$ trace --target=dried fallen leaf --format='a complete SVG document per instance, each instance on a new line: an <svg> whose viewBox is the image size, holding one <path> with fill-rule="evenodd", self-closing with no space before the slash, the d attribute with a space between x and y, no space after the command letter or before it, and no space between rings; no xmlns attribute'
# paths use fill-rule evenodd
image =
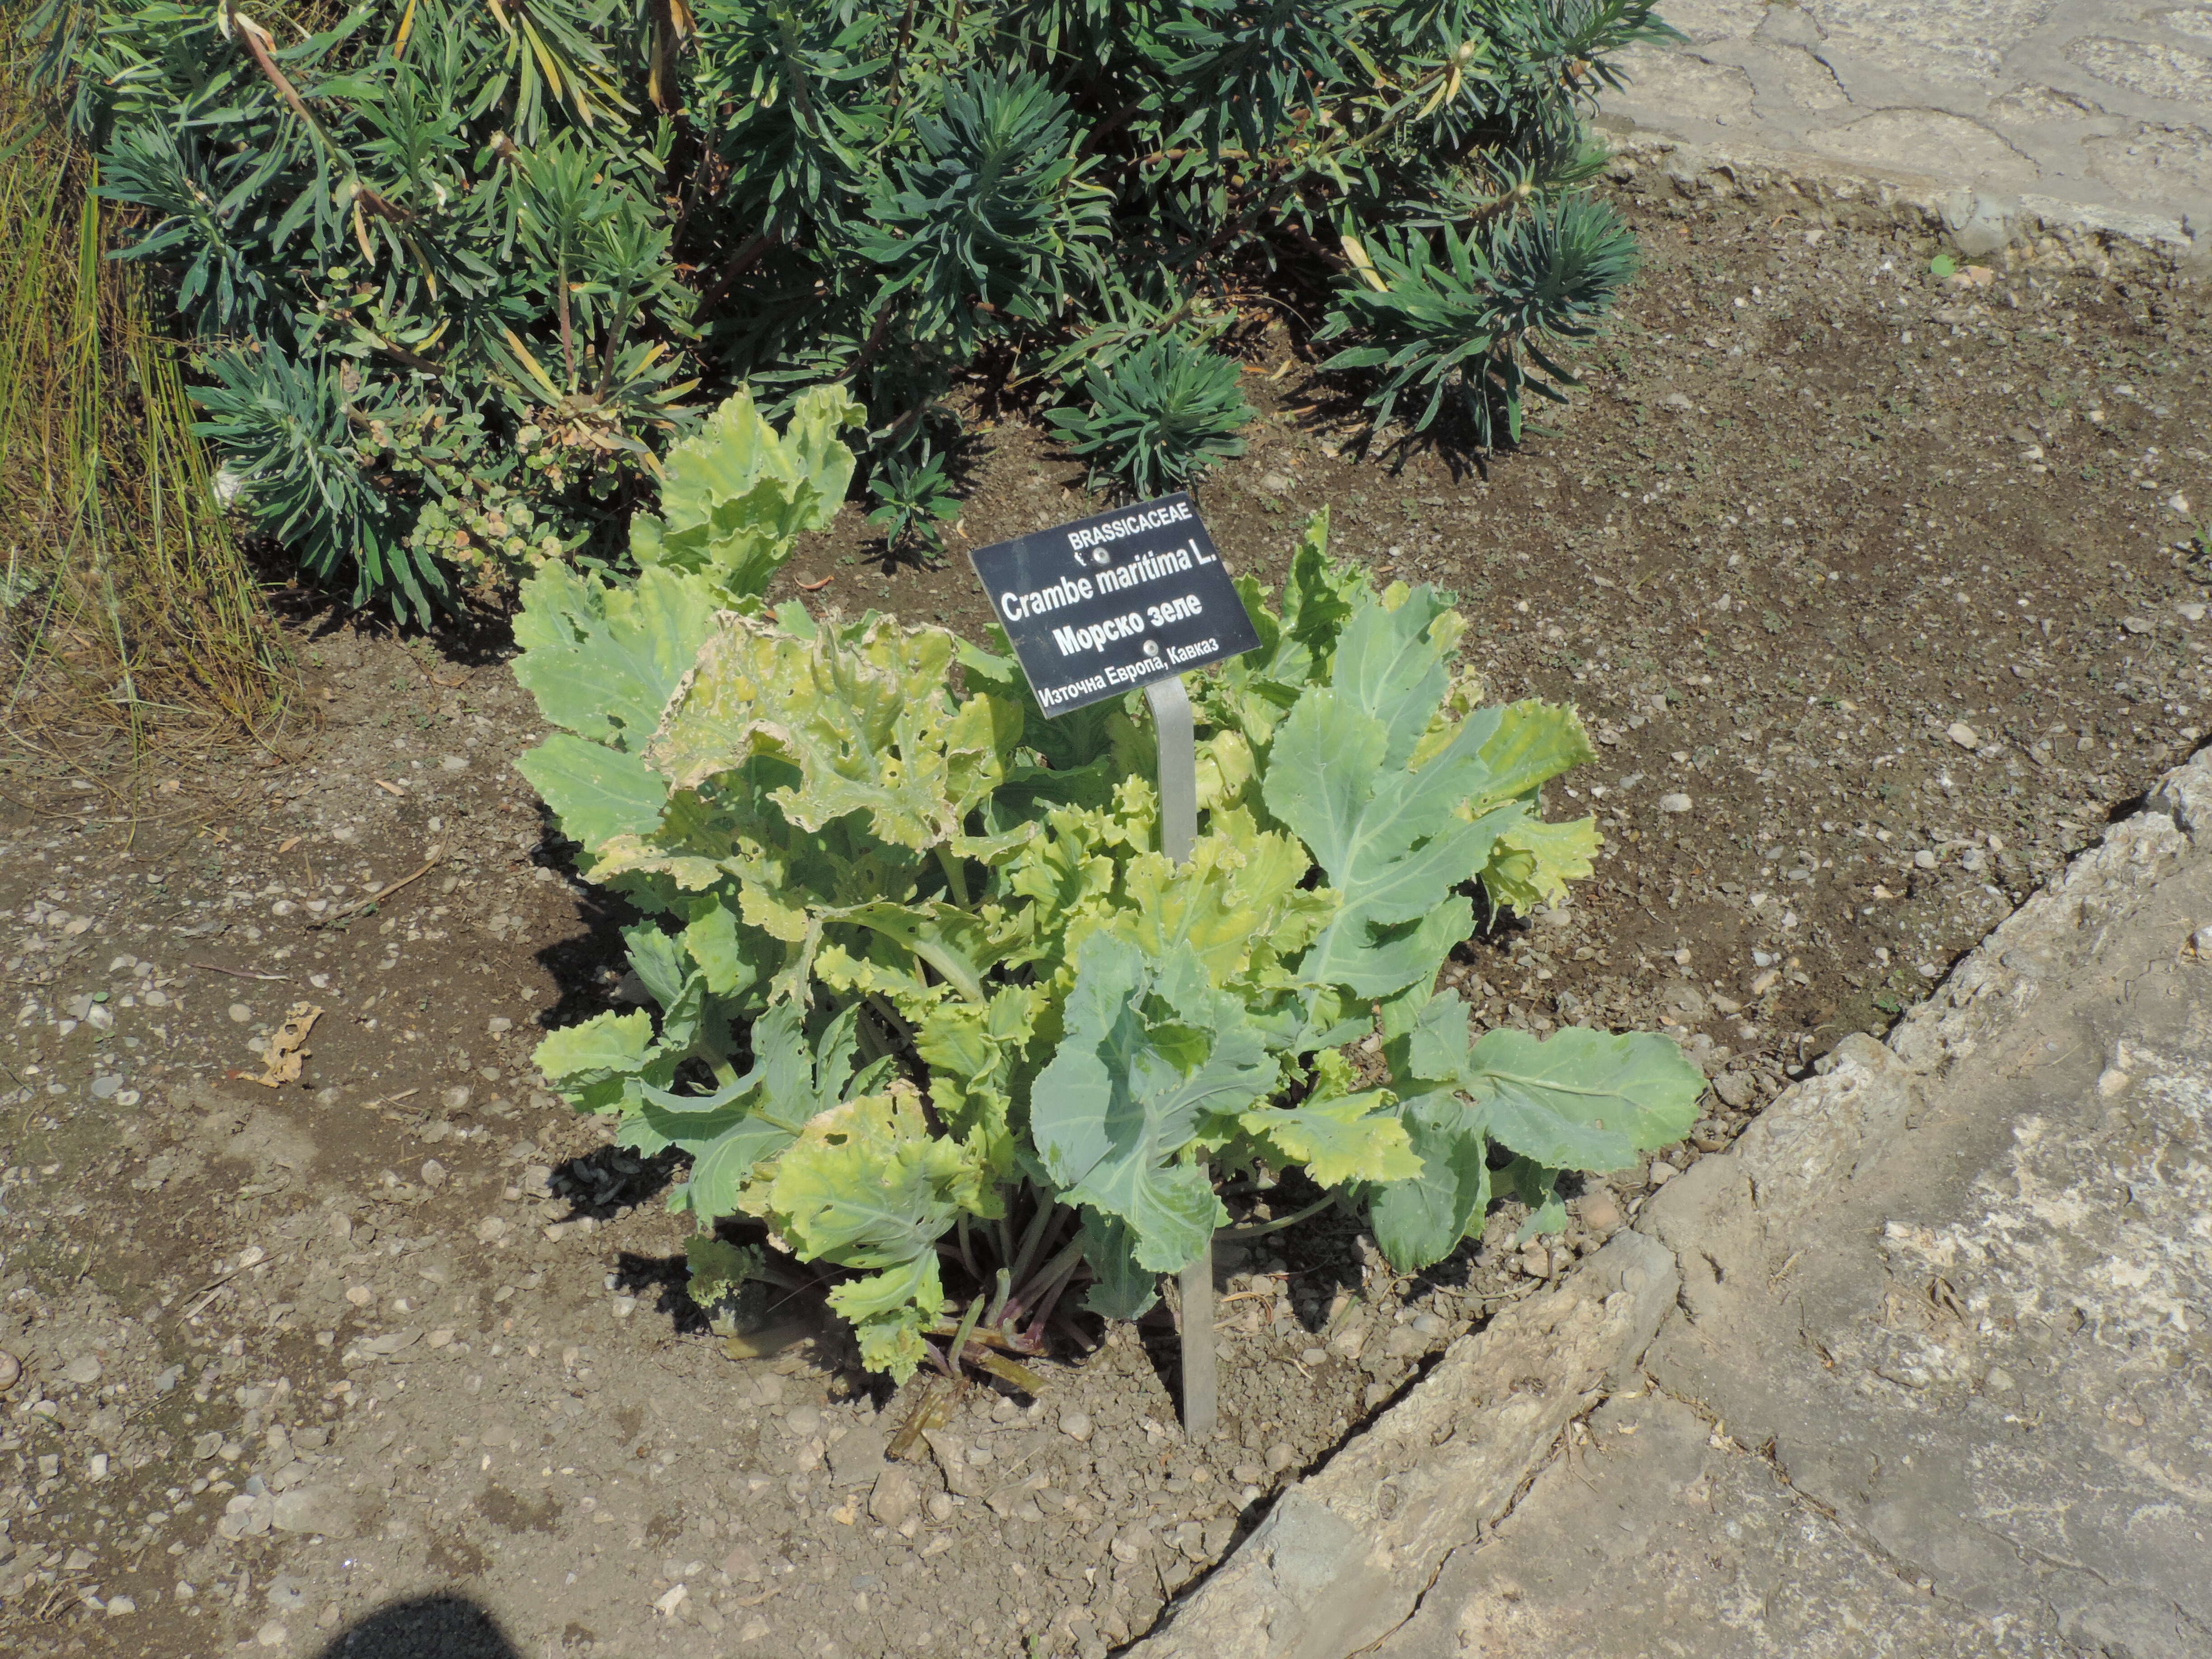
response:
<svg viewBox="0 0 2212 1659"><path fill-rule="evenodd" d="M276 849L279 855L287 854L298 845L303 837L296 835L283 841Z"/></svg>
<svg viewBox="0 0 2212 1659"><path fill-rule="evenodd" d="M398 785L382 780L377 780L376 783L378 787L397 797L404 797L406 792Z"/></svg>
<svg viewBox="0 0 2212 1659"><path fill-rule="evenodd" d="M266 1062L262 1074L247 1079L272 1088L300 1080L304 1060L309 1055L303 1044L322 1012L321 1007L303 1002L293 1004L281 1026L259 1051Z"/></svg>

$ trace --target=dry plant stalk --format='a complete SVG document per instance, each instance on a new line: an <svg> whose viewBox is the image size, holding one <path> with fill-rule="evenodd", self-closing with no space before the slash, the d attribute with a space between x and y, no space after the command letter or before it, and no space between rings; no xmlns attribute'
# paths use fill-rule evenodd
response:
<svg viewBox="0 0 2212 1659"><path fill-rule="evenodd" d="M160 742L267 732L283 710L290 670L264 596L216 502L173 344L152 328L137 271L107 258L94 162L70 143L52 108L0 70L0 726L13 741L74 764L95 752L112 757L119 737L135 756Z"/></svg>

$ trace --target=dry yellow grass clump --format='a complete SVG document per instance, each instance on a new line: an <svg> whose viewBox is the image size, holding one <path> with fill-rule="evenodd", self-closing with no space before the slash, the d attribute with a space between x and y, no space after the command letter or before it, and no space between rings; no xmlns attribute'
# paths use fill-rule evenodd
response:
<svg viewBox="0 0 2212 1659"><path fill-rule="evenodd" d="M261 591L216 502L179 371L179 348L151 326L138 272L106 258L94 161L68 140L56 112L0 69L0 725L10 744L86 763L178 739L266 731L284 708L287 659Z"/></svg>

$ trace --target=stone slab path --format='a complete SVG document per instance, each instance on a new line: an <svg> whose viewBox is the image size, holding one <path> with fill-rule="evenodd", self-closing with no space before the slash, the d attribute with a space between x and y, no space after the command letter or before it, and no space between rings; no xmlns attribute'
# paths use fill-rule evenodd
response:
<svg viewBox="0 0 2212 1659"><path fill-rule="evenodd" d="M1686 37L1679 46L1635 48L1621 58L1632 82L1604 104L1604 125L1725 149L1760 149L1842 166L1937 180L1981 198L1962 215L1972 254L1993 251L2016 213L2148 219L2164 240L2179 234L2201 254L2212 247L2212 4L2142 0L1665 0L1661 14Z"/></svg>
<svg viewBox="0 0 2212 1659"><path fill-rule="evenodd" d="M1693 1164L1560 1285L1460 1341L1408 1396L1281 1501L1230 1560L1136 1650L1143 1658L1391 1659L1848 1659L1893 1655L1918 1659L2205 1659L2212 1646L2212 752L2166 776L2142 808L2002 925L1883 1042L1854 1035L1758 1119L1728 1152Z"/></svg>
<svg viewBox="0 0 2212 1659"><path fill-rule="evenodd" d="M1510 1516L1449 1559L1413 1613L1377 1650L1388 1659L1498 1659L1543 1652L1606 1659L2096 1655L2110 1659L2200 1659L2212 1652L2212 769L2202 758L1971 957L1930 1006L1883 1044L1850 1038L1828 1074L1782 1097L1728 1155L1698 1164L1644 1209L1637 1228L1670 1249L1680 1273L1680 1302L1642 1357L1641 1375L1575 1425Z"/></svg>

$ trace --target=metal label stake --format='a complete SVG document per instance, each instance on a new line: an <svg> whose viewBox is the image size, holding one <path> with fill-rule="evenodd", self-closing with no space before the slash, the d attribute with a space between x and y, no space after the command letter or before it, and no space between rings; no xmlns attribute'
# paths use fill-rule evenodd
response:
<svg viewBox="0 0 2212 1659"><path fill-rule="evenodd" d="M1042 713L1053 718L1144 688L1156 730L1161 851L1176 865L1189 861L1196 833L1194 720L1181 676L1260 648L1260 635L1188 493L1178 493L970 551L971 562ZM1199 1258L1180 1273L1184 1427L1193 1442L1211 1437L1218 1417L1211 1238Z"/></svg>
<svg viewBox="0 0 2212 1659"><path fill-rule="evenodd" d="M1176 865L1188 861L1196 836L1194 719L1180 674L1153 680L1146 690L1155 727L1160 811L1160 850ZM1197 1259L1179 1273L1183 1423L1187 1441L1201 1442L1212 1435L1218 1413L1212 1241L1211 1237Z"/></svg>
<svg viewBox="0 0 2212 1659"><path fill-rule="evenodd" d="M1176 865L1188 861L1194 842L1196 823L1194 718L1180 674L1153 680L1146 688L1146 697L1155 725L1160 809L1160 844L1163 854Z"/></svg>

